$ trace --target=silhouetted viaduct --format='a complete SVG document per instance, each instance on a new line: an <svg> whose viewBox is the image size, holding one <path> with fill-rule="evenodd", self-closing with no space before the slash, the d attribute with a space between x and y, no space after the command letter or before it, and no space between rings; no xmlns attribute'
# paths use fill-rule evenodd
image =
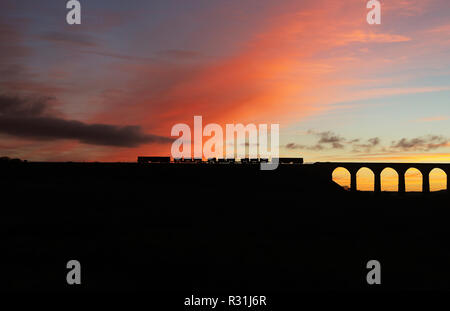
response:
<svg viewBox="0 0 450 311"><path fill-rule="evenodd" d="M405 180L405 172L411 168L414 168L420 171L422 175L423 181L422 185L424 194L430 192L430 172L436 168L443 170L447 176L447 192L449 188L450 164L432 163L366 163L344 162L318 162L313 164L326 173L331 179L333 173L336 168L345 168L350 172L351 178L350 188L352 192L357 190L357 174L360 169L367 168L371 170L375 176L374 183L374 192L381 192L381 174L384 169L390 168L396 171L398 175L398 192L402 193L406 191Z"/></svg>

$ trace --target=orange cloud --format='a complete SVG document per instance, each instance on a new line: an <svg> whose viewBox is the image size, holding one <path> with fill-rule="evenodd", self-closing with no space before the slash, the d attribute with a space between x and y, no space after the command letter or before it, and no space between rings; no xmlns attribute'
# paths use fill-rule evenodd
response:
<svg viewBox="0 0 450 311"><path fill-rule="evenodd" d="M432 117L427 117L416 120L419 122L429 122L444 121L450 119L450 117L446 116L436 116Z"/></svg>
<svg viewBox="0 0 450 311"><path fill-rule="evenodd" d="M283 126L329 108L327 105L336 102L336 98L349 99L349 94L341 95L341 70L360 66L361 62L366 62L364 55L356 55L348 59L351 64L334 57L320 57L319 54L354 43L374 44L406 42L411 39L405 36L369 30L364 18L365 10L357 1L330 4L324 1L319 1L307 9L300 6L295 11L272 17L264 29L259 29L255 32L252 40L242 43L242 48L232 55L213 61L191 64L162 63L140 64L138 66L122 65L120 71L133 72L135 77L129 82L130 92L122 97L116 98L114 108L97 115L96 119L142 124L149 130L160 135L169 133L172 125L181 122L192 123L193 115L203 115L205 122L229 123L265 122L280 122ZM393 90L385 93L400 92L403 90ZM356 83L362 83L356 79Z"/></svg>
<svg viewBox="0 0 450 311"><path fill-rule="evenodd" d="M406 163L412 162L417 163L445 163L450 162L450 153L412 153L402 154L380 153L377 153L369 155L348 156L342 155L344 156L327 157L332 161L336 161L340 162L349 161L374 162L383 162Z"/></svg>

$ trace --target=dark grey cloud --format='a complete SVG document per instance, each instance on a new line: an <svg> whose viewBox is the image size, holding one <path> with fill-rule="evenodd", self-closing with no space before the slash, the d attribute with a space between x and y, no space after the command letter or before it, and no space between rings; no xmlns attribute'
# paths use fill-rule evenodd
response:
<svg viewBox="0 0 450 311"><path fill-rule="evenodd" d="M351 144L357 143L361 141L361 139L353 139L347 142Z"/></svg>
<svg viewBox="0 0 450 311"><path fill-rule="evenodd" d="M381 139L377 137L376 137L368 139L365 143L358 143L361 141L360 139L356 140L349 141L349 144L353 144L353 152L363 152L361 151L367 152L371 152L373 149L374 148L380 145L381 141ZM356 141L355 142L355 143L352 142Z"/></svg>
<svg viewBox="0 0 450 311"><path fill-rule="evenodd" d="M22 26L18 25L12 25L4 23L0 21L0 63L4 63L7 64L14 60L20 59L22 57L30 56L32 51L25 45L24 40L22 33Z"/></svg>
<svg viewBox="0 0 450 311"><path fill-rule="evenodd" d="M89 124L74 120L68 120L52 115L52 110L49 102L49 98L22 98L14 96L10 96L0 95L0 133L22 138L41 140L74 139L86 144L110 146L123 147L136 147L142 144L157 143L169 143L174 140L171 138L144 133L140 126L120 126L105 124Z"/></svg>
<svg viewBox="0 0 450 311"><path fill-rule="evenodd" d="M319 137L320 139L318 143L323 144L340 144L345 142L346 140L345 138L341 137L330 131L323 132L319 132L309 131L309 133L315 135Z"/></svg>
<svg viewBox="0 0 450 311"><path fill-rule="evenodd" d="M379 139L381 138L376 137L374 138L372 138L368 140L369 142L372 146L376 146L379 145L381 140Z"/></svg>
<svg viewBox="0 0 450 311"><path fill-rule="evenodd" d="M293 143L289 143L285 146L287 149L294 150L306 150L319 151L325 149L322 145L318 144L312 146L297 144Z"/></svg>
<svg viewBox="0 0 450 311"><path fill-rule="evenodd" d="M100 51L99 51L80 50L79 53L89 54L106 57L114 58L123 60L134 61L155 61L155 59L147 57L142 57L130 55L115 53Z"/></svg>
<svg viewBox="0 0 450 311"><path fill-rule="evenodd" d="M49 112L49 101L52 99L48 97L24 97L0 95L0 116L12 116L33 117L43 115Z"/></svg>
<svg viewBox="0 0 450 311"><path fill-rule="evenodd" d="M316 145L312 146L313 150L321 150L326 148L337 149L343 149L345 148L344 144L346 143L346 139L330 131L321 132L317 132L309 129L308 134L313 135L318 137L319 139Z"/></svg>
<svg viewBox="0 0 450 311"><path fill-rule="evenodd" d="M352 139L345 138L330 131L320 132L309 130L307 133L318 138L316 143L311 145L305 145L292 142L285 145L286 149L296 150L299 149L316 151L338 149L343 149L350 147L350 151L356 153L378 151L396 153L394 152L417 151L429 151L450 146L450 140L446 137L438 135L431 135L413 138L404 138L392 142L390 146L383 146L380 137L375 137L365 140L360 138Z"/></svg>
<svg viewBox="0 0 450 311"><path fill-rule="evenodd" d="M0 87L6 82L15 81L13 80L27 81L29 78L29 73L27 72L27 68L23 63L24 59L25 59L33 54L33 50L26 45L25 39L22 33L23 31L23 26L19 24L7 24L2 22L0 16Z"/></svg>
<svg viewBox="0 0 450 311"><path fill-rule="evenodd" d="M40 38L50 42L66 44L81 46L88 47L93 47L97 45L95 39L89 35L71 32L48 32L41 35Z"/></svg>
<svg viewBox="0 0 450 311"><path fill-rule="evenodd" d="M54 84L49 85L47 82L41 81L28 60L36 54L36 47L29 44L30 37L26 35L27 27L28 23L24 23L19 19L7 19L3 22L1 16L5 12L0 9L0 94L7 92L14 92L48 94L53 94L53 92L59 91L61 88Z"/></svg>
<svg viewBox="0 0 450 311"><path fill-rule="evenodd" d="M202 54L196 51L185 50L171 49L170 50L166 50L160 51L157 53L160 57L173 59L182 60L190 60L198 58L203 55Z"/></svg>
<svg viewBox="0 0 450 311"><path fill-rule="evenodd" d="M294 150L297 149L302 149L306 146L302 145L293 143L288 143L285 147L288 149Z"/></svg>
<svg viewBox="0 0 450 311"><path fill-rule="evenodd" d="M407 138L403 138L397 141L393 141L390 148L394 150L407 151L429 151L448 146L449 144L449 140L447 137L436 135L429 135L426 136L408 139Z"/></svg>

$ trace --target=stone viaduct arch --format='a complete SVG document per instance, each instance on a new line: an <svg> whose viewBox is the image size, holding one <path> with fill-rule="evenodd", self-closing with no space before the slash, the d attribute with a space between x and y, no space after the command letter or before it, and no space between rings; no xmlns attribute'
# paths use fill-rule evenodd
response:
<svg viewBox="0 0 450 311"><path fill-rule="evenodd" d="M447 191L449 191L450 164L446 163L380 163L336 162L316 162L314 165L325 173L332 179L332 175L334 170L339 167L347 169L350 173L351 177L350 188L351 191L357 191L357 174L360 169L367 168L371 170L374 174L374 192L381 192L381 173L386 168L390 168L396 171L398 175L398 192L403 193L406 191L405 176L406 171L411 168L415 168L421 172L423 180L422 185L422 192L426 193L430 193L430 172L434 169L440 169L446 173L447 183Z"/></svg>
<svg viewBox="0 0 450 311"><path fill-rule="evenodd" d="M398 172L388 166L381 171L381 190L383 190L383 185L385 190L383 191L398 192L398 188L399 178Z"/></svg>

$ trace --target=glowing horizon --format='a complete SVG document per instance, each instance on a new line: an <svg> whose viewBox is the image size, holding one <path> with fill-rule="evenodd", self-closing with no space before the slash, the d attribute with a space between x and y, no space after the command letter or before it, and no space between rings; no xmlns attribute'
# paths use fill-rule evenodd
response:
<svg viewBox="0 0 450 311"><path fill-rule="evenodd" d="M405 192L422 192L422 183L423 177L420 171L412 167L405 172ZM390 192L398 192L398 173L391 168L388 167L381 172L381 191ZM374 191L374 174L369 168L363 168L357 172L357 190L362 191ZM439 191L447 189L447 174L442 170L437 168L430 171L430 191L433 192ZM346 168L339 167L332 173L332 179L338 184L346 189L350 189L350 173Z"/></svg>

